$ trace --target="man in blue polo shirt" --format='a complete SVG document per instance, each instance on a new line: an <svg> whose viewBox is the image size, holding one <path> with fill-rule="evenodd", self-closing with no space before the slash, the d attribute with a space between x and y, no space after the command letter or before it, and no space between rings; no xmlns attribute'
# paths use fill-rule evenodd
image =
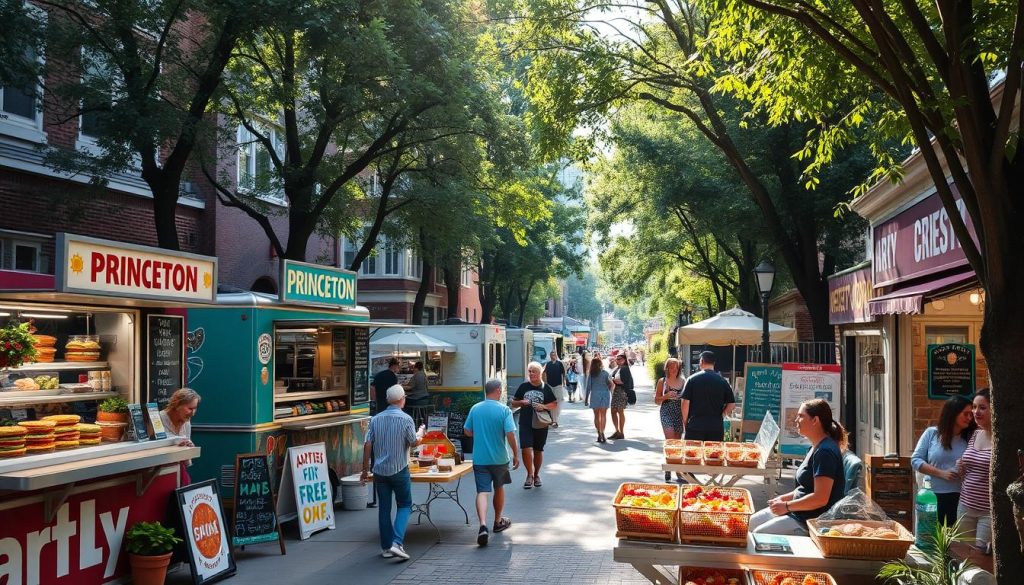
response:
<svg viewBox="0 0 1024 585"><path fill-rule="evenodd" d="M502 532L511 525L511 519L502 516L505 498L504 486L511 483L508 446L512 453L512 469L519 468L519 455L516 439L516 428L510 408L501 402L502 382L498 379L489 379L484 386L486 399L472 407L464 424L464 433L473 438L473 469L477 491L476 508L480 524L477 541L479 546L486 546L489 536L486 519L487 509L487 494L494 489L493 504L495 514L494 533Z"/></svg>

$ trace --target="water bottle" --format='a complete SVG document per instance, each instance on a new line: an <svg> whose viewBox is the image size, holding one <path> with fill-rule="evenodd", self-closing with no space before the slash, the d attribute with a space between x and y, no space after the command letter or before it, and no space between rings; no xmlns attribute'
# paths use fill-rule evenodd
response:
<svg viewBox="0 0 1024 585"><path fill-rule="evenodd" d="M915 498L916 520L916 535L915 544L920 549L928 549L934 547L934 540L937 524L937 497L931 489L930 477L925 475L922 485Z"/></svg>

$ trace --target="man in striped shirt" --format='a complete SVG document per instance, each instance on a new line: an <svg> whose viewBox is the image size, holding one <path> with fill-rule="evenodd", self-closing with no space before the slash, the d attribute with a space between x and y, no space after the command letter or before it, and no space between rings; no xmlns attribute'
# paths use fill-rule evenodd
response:
<svg viewBox="0 0 1024 585"><path fill-rule="evenodd" d="M410 448L416 445L419 439L412 418L402 411L406 401L403 387L396 384L387 389L386 396L389 406L371 419L364 447L363 469L360 480L366 482L372 454L373 462L374 485L379 503L379 524L380 540L383 558L397 557L405 561L410 558L403 546L406 527L412 512L411 479L408 465ZM391 518L392 495L397 503L397 511L393 524Z"/></svg>

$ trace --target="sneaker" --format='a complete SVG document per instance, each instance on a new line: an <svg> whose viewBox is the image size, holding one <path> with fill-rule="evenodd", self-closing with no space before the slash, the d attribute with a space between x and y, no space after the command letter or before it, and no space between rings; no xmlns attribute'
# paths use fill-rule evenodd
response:
<svg viewBox="0 0 1024 585"><path fill-rule="evenodd" d="M394 543L390 549L390 551L394 556L404 560L410 559L410 555L406 552L401 544Z"/></svg>
<svg viewBox="0 0 1024 585"><path fill-rule="evenodd" d="M478 533L477 542L478 546L483 547L488 544L489 535L487 527L485 525L481 525Z"/></svg>
<svg viewBox="0 0 1024 585"><path fill-rule="evenodd" d="M390 549L383 549L381 555L382 558L392 558L395 556Z"/></svg>
<svg viewBox="0 0 1024 585"><path fill-rule="evenodd" d="M666 482L670 482L672 477L672 476L671 472L666 471L665 473L664 471L664 481Z"/></svg>

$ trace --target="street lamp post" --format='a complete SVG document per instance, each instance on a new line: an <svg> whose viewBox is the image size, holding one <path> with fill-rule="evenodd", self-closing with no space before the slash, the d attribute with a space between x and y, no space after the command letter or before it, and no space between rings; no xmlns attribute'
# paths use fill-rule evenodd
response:
<svg viewBox="0 0 1024 585"><path fill-rule="evenodd" d="M774 283L775 273L775 269L772 264L766 261L763 261L753 270L761 299L762 313L762 362L771 364L769 331L768 300Z"/></svg>

